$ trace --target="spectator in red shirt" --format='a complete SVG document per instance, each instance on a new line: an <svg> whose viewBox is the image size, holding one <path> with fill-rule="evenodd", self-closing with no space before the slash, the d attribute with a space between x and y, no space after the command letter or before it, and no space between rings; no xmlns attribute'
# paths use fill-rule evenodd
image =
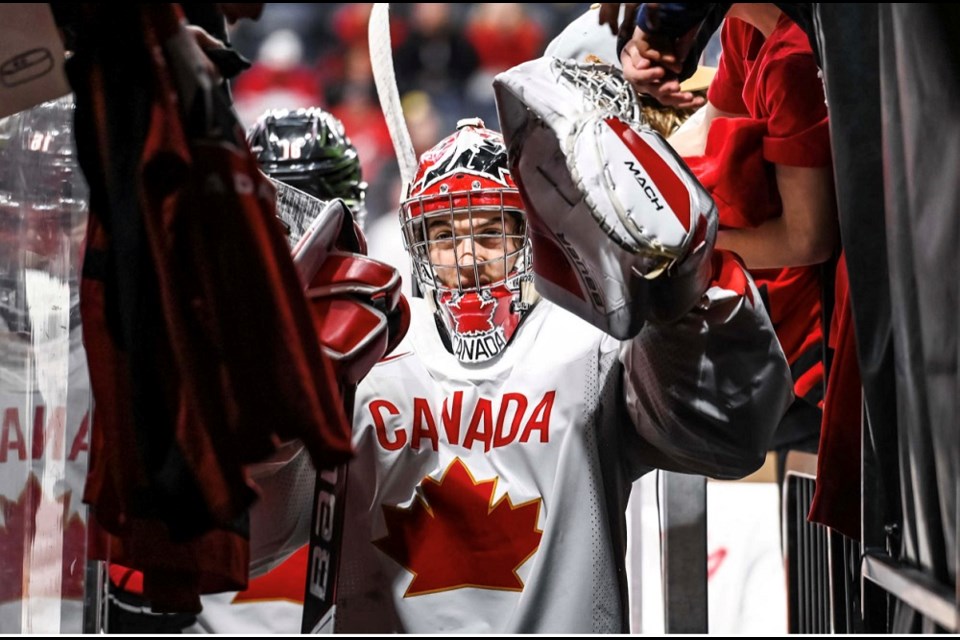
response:
<svg viewBox="0 0 960 640"><path fill-rule="evenodd" d="M821 80L806 34L773 4L734 4L722 30L723 52L717 73L709 89L701 125L682 131L670 139L718 204L721 227L716 246L737 252L749 267L766 299L779 339L793 371L797 403L779 442L785 446L804 440L815 451L823 392L820 264L830 259L838 243L827 113Z"/></svg>

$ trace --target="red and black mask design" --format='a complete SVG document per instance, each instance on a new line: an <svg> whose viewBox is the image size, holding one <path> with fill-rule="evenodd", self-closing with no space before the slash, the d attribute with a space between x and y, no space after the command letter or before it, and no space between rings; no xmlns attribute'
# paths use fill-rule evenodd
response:
<svg viewBox="0 0 960 640"><path fill-rule="evenodd" d="M423 295L436 304L438 317L449 336L453 353L464 363L480 363L497 356L506 347L525 314L537 300L533 287L529 245L526 235L526 218L520 194L508 170L506 149L499 134L483 127L481 120L460 121L457 131L422 156L417 173L401 206L400 214L405 244L412 258L413 276Z"/></svg>

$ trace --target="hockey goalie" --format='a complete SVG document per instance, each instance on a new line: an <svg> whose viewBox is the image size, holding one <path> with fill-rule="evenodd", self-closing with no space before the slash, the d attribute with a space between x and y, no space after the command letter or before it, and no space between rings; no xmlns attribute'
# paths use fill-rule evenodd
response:
<svg viewBox="0 0 960 640"><path fill-rule="evenodd" d="M753 281L735 257L713 249L717 217L712 201L662 139L639 122L635 96L614 70L543 58L502 73L495 82L503 136L474 119L461 121L455 132L423 155L399 209L402 232L422 299L411 300L411 327L395 351L375 365L358 387L353 418L354 459L350 464L336 609L336 631L352 633L603 633L628 631L625 576L625 507L632 480L654 467L728 478L743 476L761 464L772 433L791 396L789 371ZM263 569L277 563L306 541L309 525L296 486L313 486L314 472L302 450L259 481L265 498L254 512L254 563Z"/></svg>

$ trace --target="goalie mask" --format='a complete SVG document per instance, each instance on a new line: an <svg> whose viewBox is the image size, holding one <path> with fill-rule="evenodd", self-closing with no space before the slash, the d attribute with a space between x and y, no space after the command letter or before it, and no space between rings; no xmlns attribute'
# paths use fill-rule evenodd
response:
<svg viewBox="0 0 960 640"><path fill-rule="evenodd" d="M269 176L325 201L337 198L343 199L361 227L366 216L365 199L367 184L363 180L357 150L346 135L342 121L318 107L291 111L281 109L266 111L248 131L247 140L263 171Z"/></svg>
<svg viewBox="0 0 960 640"><path fill-rule="evenodd" d="M405 244L412 260L413 277L425 298L435 304L438 319L450 340L450 346L455 356L463 363L480 363L494 358L506 347L524 316L538 299L531 283L529 244L526 237L526 218L520 194L508 170L506 149L499 134L484 127L479 119L461 120L456 132L423 154L415 177L401 206L400 215Z"/></svg>

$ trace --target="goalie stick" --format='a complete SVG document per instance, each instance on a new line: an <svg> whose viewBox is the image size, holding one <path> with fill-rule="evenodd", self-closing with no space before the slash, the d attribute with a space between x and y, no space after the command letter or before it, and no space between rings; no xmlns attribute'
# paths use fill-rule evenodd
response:
<svg viewBox="0 0 960 640"><path fill-rule="evenodd" d="M325 634L334 632L337 587L345 513L346 486L348 464L337 467L317 470L311 524L308 561L301 634ZM352 415L353 391L344 394L344 402L348 415Z"/></svg>
<svg viewBox="0 0 960 640"><path fill-rule="evenodd" d="M309 548L301 629L302 634L334 633L336 594L345 507L347 465L317 470L310 528ZM326 256L326 250L319 254L317 249L332 246L332 238L322 238L324 234L336 233L338 225L328 224L328 217L334 213L329 204L271 177L271 181L277 190L277 214L289 233L294 263L305 285L319 268ZM353 412L353 390L341 390L346 414L349 418Z"/></svg>
<svg viewBox="0 0 960 640"><path fill-rule="evenodd" d="M370 51L371 68L381 107L395 151L402 182L401 195L405 198L416 175L418 162L405 119L399 94L394 67L389 22L389 3L374 3L368 24L368 39ZM414 297L422 297L414 278L411 284L411 292Z"/></svg>
<svg viewBox="0 0 960 640"><path fill-rule="evenodd" d="M398 90L393 62L389 20L389 3L375 3L370 15L368 33L371 67L381 106L398 161L404 194L415 177L417 168L417 159L403 112Z"/></svg>

